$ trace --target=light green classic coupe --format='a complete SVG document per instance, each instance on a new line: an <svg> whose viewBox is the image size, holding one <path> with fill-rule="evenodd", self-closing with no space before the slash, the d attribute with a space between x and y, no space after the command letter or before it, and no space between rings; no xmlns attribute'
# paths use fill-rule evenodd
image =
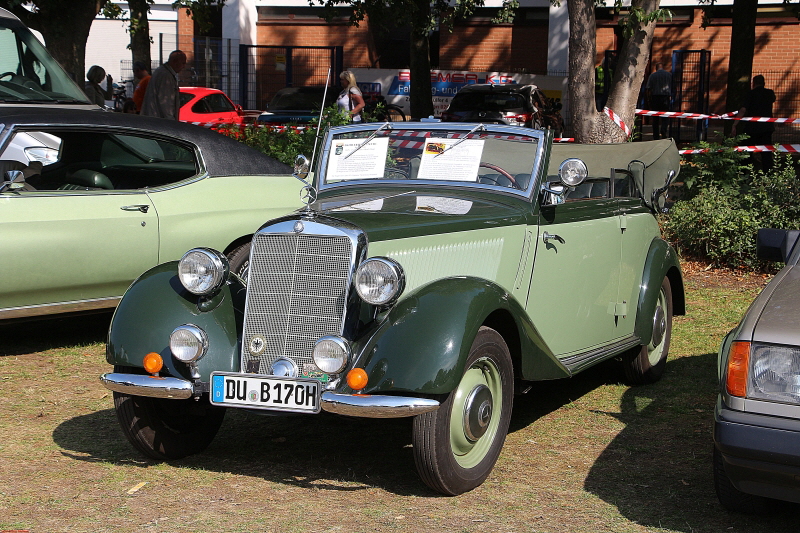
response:
<svg viewBox="0 0 800 533"><path fill-rule="evenodd" d="M422 481L438 492L454 496L477 487L487 478L499 455L508 429L514 393L526 390L531 381L565 378L609 358L620 358L630 383L651 383L664 373L674 314L684 314L683 282L676 253L660 236L656 216L667 188L679 170L679 154L671 141L595 146L553 145L550 132L497 125L388 123L332 128L328 133L312 181L302 185L309 204L304 211L266 223L253 237L248 274L234 275L221 251L205 248L190 249L179 262L165 263L143 274L124 295L111 324L106 358L115 370L100 377L113 396L123 433L138 450L156 459L175 459L203 450L213 440L227 408L299 414L298 425L323 411L357 417L413 417L414 458ZM296 168L298 178L307 178L308 166L301 159Z"/></svg>
<svg viewBox="0 0 800 533"><path fill-rule="evenodd" d="M0 253L0 320L114 307L131 282L144 271L166 261L179 259L189 247L210 246L229 254L234 271L246 268L250 239L266 218L284 215L302 207L290 167L226 137L199 127L165 120L118 113L38 107L0 107L0 227L3 231Z"/></svg>

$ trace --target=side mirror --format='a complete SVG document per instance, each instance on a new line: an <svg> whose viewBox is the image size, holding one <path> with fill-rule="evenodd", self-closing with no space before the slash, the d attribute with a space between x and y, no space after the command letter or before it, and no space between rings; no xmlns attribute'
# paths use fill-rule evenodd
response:
<svg viewBox="0 0 800 533"><path fill-rule="evenodd" d="M310 167L309 161L307 157L301 154L296 156L294 163L294 169L293 176L304 183L308 183L307 179Z"/></svg>
<svg viewBox="0 0 800 533"><path fill-rule="evenodd" d="M23 171L19 170L11 170L6 172L6 180L0 183L0 192L1 192L7 189L10 190L17 190L25 188L25 177Z"/></svg>
<svg viewBox="0 0 800 533"><path fill-rule="evenodd" d="M796 230L772 229L759 229L757 235L757 257L763 260L779 262L786 262L791 254L800 236L800 231Z"/></svg>
<svg viewBox="0 0 800 533"><path fill-rule="evenodd" d="M235 104L235 109L237 113L239 116L243 116L244 113L243 108L242 106L237 104L236 106Z"/></svg>

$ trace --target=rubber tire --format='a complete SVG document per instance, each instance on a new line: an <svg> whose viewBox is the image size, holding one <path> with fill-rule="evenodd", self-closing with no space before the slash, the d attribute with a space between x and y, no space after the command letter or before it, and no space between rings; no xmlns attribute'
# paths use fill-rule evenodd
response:
<svg viewBox="0 0 800 533"><path fill-rule="evenodd" d="M231 272L241 277L246 282L249 269L249 263L251 246L251 242L248 242L237 247L232 252L228 254L228 258Z"/></svg>
<svg viewBox="0 0 800 533"><path fill-rule="evenodd" d="M725 471L723 458L721 453L714 445L713 454L713 473L715 490L720 503L727 511L748 514L763 514L769 511L772 501L768 498L756 495L745 493L735 488L731 482Z"/></svg>
<svg viewBox="0 0 800 533"><path fill-rule="evenodd" d="M209 405L207 398L181 400L144 397L113 392L114 401L117 417L123 432L128 440L135 448L146 456L158 460L171 460L180 459L200 452L206 449L215 437L224 419L226 409ZM119 370L114 371L128 371L131 369Z"/></svg>
<svg viewBox="0 0 800 533"><path fill-rule="evenodd" d="M491 472L501 452L509 426L513 400L513 366L508 347L502 337L493 328L481 327L472 345L465 364L465 372L456 390L452 391L436 411L416 416L413 422L413 448L416 468L423 482L432 489L446 495L458 495L480 486ZM463 438L462 444L467 442L460 424L456 427L452 424L454 407L459 405L459 399L467 395L470 389L461 389L462 386L471 387L480 368L484 368L483 375L485 380L486 369L493 374L487 382L501 388L498 394L493 394L493 408L488 429L469 450L457 456L453 446L453 435ZM496 409L498 395L501 401L500 409Z"/></svg>
<svg viewBox="0 0 800 533"><path fill-rule="evenodd" d="M665 308L665 315L666 325L664 334L661 342L658 346L654 346L649 342L631 350L623 354L623 368L627 382L633 385L656 383L662 376L665 369L671 338L673 314L673 306L670 280L665 276L660 289L659 301L656 305L656 309L660 307Z"/></svg>

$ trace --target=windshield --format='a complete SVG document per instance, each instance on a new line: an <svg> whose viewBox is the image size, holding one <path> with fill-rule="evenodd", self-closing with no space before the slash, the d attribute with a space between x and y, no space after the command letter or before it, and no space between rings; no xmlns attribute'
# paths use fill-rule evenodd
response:
<svg viewBox="0 0 800 533"><path fill-rule="evenodd" d="M0 17L0 103L61 103L90 104L85 94L69 77L38 40L22 23L15 19Z"/></svg>
<svg viewBox="0 0 800 533"><path fill-rule="evenodd" d="M520 94L516 93L495 91L496 92L482 91L475 91L473 92L464 92L456 95L450 105L450 111L473 111L475 110L499 112L509 110L524 110L525 106L525 98Z"/></svg>
<svg viewBox="0 0 800 533"><path fill-rule="evenodd" d="M522 193L529 191L535 171L542 155L543 135L540 131L518 128L477 125L471 128L457 128L437 126L406 126L395 129L373 124L368 126L333 128L328 135L320 167L321 187L339 185L351 182L386 180L418 180L450 186L458 184L497 187Z"/></svg>
<svg viewBox="0 0 800 533"><path fill-rule="evenodd" d="M322 102L325 91L325 87L313 88L288 88L278 91L273 98L268 107L269 111L306 110L319 110ZM335 96L335 89L329 88L327 95L327 103L330 104Z"/></svg>

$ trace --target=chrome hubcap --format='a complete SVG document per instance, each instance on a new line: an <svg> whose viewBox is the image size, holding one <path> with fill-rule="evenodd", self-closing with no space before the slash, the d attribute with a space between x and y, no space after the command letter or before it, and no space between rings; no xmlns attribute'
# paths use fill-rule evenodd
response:
<svg viewBox="0 0 800 533"><path fill-rule="evenodd" d="M471 390L464 404L463 426L465 435L470 441L475 442L481 438L486 432L492 417L493 403L491 390L485 385L479 385Z"/></svg>
<svg viewBox="0 0 800 533"><path fill-rule="evenodd" d="M656 309L653 320L652 346L658 346L662 342L666 329L666 319L665 314L661 305L659 305Z"/></svg>

